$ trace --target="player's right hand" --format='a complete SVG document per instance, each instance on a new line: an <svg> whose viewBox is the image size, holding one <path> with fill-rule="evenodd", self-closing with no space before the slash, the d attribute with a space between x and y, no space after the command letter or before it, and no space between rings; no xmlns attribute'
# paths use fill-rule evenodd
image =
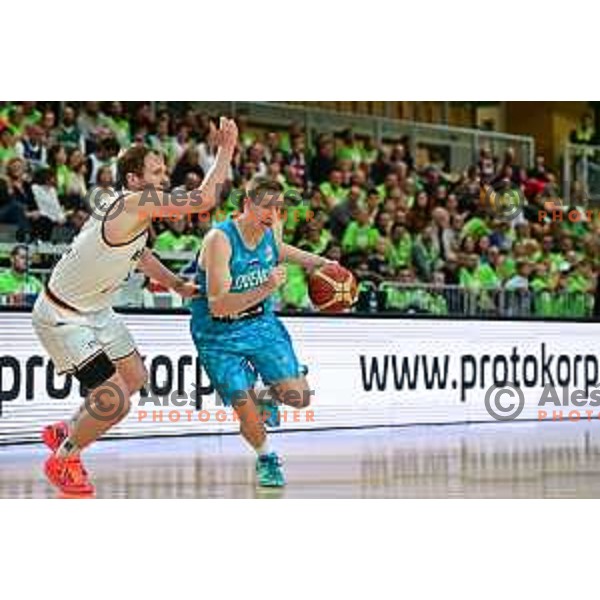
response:
<svg viewBox="0 0 600 600"><path fill-rule="evenodd" d="M267 285L275 290L281 286L286 282L286 268L282 266L276 266L271 272L267 280Z"/></svg>

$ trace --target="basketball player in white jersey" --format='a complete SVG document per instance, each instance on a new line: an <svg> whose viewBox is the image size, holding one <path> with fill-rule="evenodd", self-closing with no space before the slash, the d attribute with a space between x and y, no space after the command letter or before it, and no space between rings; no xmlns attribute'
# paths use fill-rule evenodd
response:
<svg viewBox="0 0 600 600"><path fill-rule="evenodd" d="M119 159L119 173L125 192L111 201L88 221L54 269L43 293L39 296L33 311L33 324L39 338L60 373L71 373L90 391L87 399L69 424L59 422L44 429L42 436L44 441L54 452L45 464L45 473L51 483L67 494L92 494L94 489L81 462L80 453L128 414L131 396L143 387L147 374L133 339L121 319L111 308L113 295L131 271L137 269L154 280L188 298L196 293L195 285L183 281L164 266L146 247L147 230L153 217L169 217L207 211L214 207L220 187L226 180L237 141L237 127L232 120L221 118L218 134L219 147L216 159L198 191L173 196L162 190L167 174L163 158L146 147L132 147ZM149 201L150 197L159 199L161 203Z"/></svg>

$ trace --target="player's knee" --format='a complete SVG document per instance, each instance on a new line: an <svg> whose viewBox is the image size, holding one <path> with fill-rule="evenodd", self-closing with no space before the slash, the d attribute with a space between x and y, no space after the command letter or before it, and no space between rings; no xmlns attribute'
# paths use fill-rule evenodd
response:
<svg viewBox="0 0 600 600"><path fill-rule="evenodd" d="M307 379L305 377L301 377L297 383L296 388L300 397L299 404L299 408L306 408L310 406L312 398L314 391L310 389Z"/></svg>
<svg viewBox="0 0 600 600"><path fill-rule="evenodd" d="M118 370L126 385L126 387L130 395L133 395L144 387L148 380L148 372L142 360L138 355L137 360L129 361L125 364L119 363Z"/></svg>
<svg viewBox="0 0 600 600"><path fill-rule="evenodd" d="M314 393L309 387L306 379L302 378L302 379L287 383L283 383L278 385L277 393L279 398L283 403L296 409L304 409L311 405L311 398Z"/></svg>
<svg viewBox="0 0 600 600"><path fill-rule="evenodd" d="M301 401L300 408L307 408L311 405L312 399L314 395L314 391L309 389L307 385L305 388L301 390L300 395L301 393Z"/></svg>

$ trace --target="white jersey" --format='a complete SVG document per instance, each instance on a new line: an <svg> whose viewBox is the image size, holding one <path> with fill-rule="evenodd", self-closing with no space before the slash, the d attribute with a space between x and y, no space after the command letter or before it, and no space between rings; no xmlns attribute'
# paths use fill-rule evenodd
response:
<svg viewBox="0 0 600 600"><path fill-rule="evenodd" d="M84 313L99 311L112 306L114 293L119 289L130 273L134 271L146 245L147 231L143 231L128 242L116 245L110 245L104 236L104 215L124 196L121 195L103 207L96 205L93 213L55 267L51 275L47 288L48 293L66 305ZM112 214L119 214L117 207Z"/></svg>

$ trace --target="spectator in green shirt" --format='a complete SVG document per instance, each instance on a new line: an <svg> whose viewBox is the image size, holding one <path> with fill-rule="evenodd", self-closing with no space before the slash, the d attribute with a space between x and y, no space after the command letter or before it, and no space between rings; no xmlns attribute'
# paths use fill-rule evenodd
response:
<svg viewBox="0 0 600 600"><path fill-rule="evenodd" d="M22 105L19 104L12 106L8 114L8 119L9 127L11 134L18 138L22 137L28 125L25 120L24 110Z"/></svg>
<svg viewBox="0 0 600 600"><path fill-rule="evenodd" d="M29 126L38 125L42 118L42 114L36 107L38 102L34 101L24 101L22 103L24 124L26 127Z"/></svg>
<svg viewBox="0 0 600 600"><path fill-rule="evenodd" d="M111 102L106 115L102 115L102 121L104 125L110 129L121 147L128 147L131 143L131 133L129 121L123 109L122 103L118 101Z"/></svg>
<svg viewBox="0 0 600 600"><path fill-rule="evenodd" d="M341 170L337 169L333 169L329 176L329 180L321 184L319 188L325 199L329 208L332 208L344 200L348 194L348 190L342 187L343 175Z"/></svg>
<svg viewBox="0 0 600 600"><path fill-rule="evenodd" d="M0 121L0 175L4 172L9 161L18 156L15 146L15 141L14 137L6 123Z"/></svg>
<svg viewBox="0 0 600 600"><path fill-rule="evenodd" d="M591 315L593 307L593 296L595 289L592 268L583 261L578 261L569 271L565 271L566 275L562 283L564 299L563 312L568 313L564 316L582 317Z"/></svg>
<svg viewBox="0 0 600 600"><path fill-rule="evenodd" d="M507 256L496 246L490 246L485 255L480 261L481 265L487 265L493 273L493 277L488 278L490 284L489 287L500 287L505 279L504 263ZM508 276L512 276L511 272Z"/></svg>
<svg viewBox="0 0 600 600"><path fill-rule="evenodd" d="M345 231L342 240L342 247L345 252L351 254L365 251L370 252L375 248L377 241L380 235L377 229L371 224L367 210L357 210L355 221L350 222Z"/></svg>
<svg viewBox="0 0 600 600"><path fill-rule="evenodd" d="M479 289L479 281L477 277L477 271L479 267L479 255L472 253L470 254L463 254L461 262L462 265L459 269L458 277L460 286L468 290L475 290Z"/></svg>
<svg viewBox="0 0 600 600"><path fill-rule="evenodd" d="M405 313L436 314L440 315L447 314L448 310L446 301L441 293L431 293L430 291L415 285L416 281L414 272L410 269L404 269L399 276L399 281L400 285L388 284L382 285L386 298L386 308L395 310ZM436 281L439 287L439 274L436 274Z"/></svg>
<svg viewBox="0 0 600 600"><path fill-rule="evenodd" d="M375 140L373 136L368 136L365 140L362 148L361 149L361 158L362 162L368 165L372 165L377 159L378 153L378 149Z"/></svg>
<svg viewBox="0 0 600 600"><path fill-rule="evenodd" d="M191 232L185 231L191 229L191 224L184 218L180 218L176 220L167 220L167 229L160 234L154 242L153 249L158 252L197 252L201 245L201 239ZM178 271L186 264L187 260L181 260L165 259L173 270Z"/></svg>
<svg viewBox="0 0 600 600"><path fill-rule="evenodd" d="M479 217L473 217L467 221L462 229L460 236L462 238L467 237L471 237L477 240L484 236L490 235L491 231L484 220Z"/></svg>
<svg viewBox="0 0 600 600"><path fill-rule="evenodd" d="M477 278L482 289L495 289L501 287L501 279L493 266L487 262L481 262L481 260L476 273Z"/></svg>
<svg viewBox="0 0 600 600"><path fill-rule="evenodd" d="M392 230L391 241L392 243L391 258L392 263L396 269L403 269L411 266L412 262L412 256L413 242L411 234L403 224L396 224Z"/></svg>
<svg viewBox="0 0 600 600"><path fill-rule="evenodd" d="M28 273L28 255L27 248L22 245L17 245L12 250L10 256L10 268L0 272L0 296L8 297L10 303L14 302L19 303L23 303L22 295L28 294L37 295L42 290L43 286L39 279Z"/></svg>
<svg viewBox="0 0 600 600"><path fill-rule="evenodd" d="M74 149L78 149L83 152L85 148L83 137L79 129L76 124L77 116L75 109L72 106L66 105L63 111L62 120L56 132L55 138L57 143L63 145L68 151L72 151Z"/></svg>
<svg viewBox="0 0 600 600"><path fill-rule="evenodd" d="M286 263L286 281L281 288L280 293L282 304L282 308L286 309L297 310L306 309L310 307L310 302L308 294L308 287L306 273L304 269L300 266L292 263Z"/></svg>
<svg viewBox="0 0 600 600"><path fill-rule="evenodd" d="M70 176L70 170L67 164L67 154L64 147L60 145L55 145L50 148L48 154L48 164L55 174L57 185L57 193L60 198L64 198L67 194Z"/></svg>
<svg viewBox="0 0 600 600"><path fill-rule="evenodd" d="M440 266L440 259L439 248L434 244L433 231L433 226L427 226L422 232L416 236L412 253L412 261L415 267L419 279L427 282L431 281L433 272Z"/></svg>
<svg viewBox="0 0 600 600"><path fill-rule="evenodd" d="M552 317L555 308L554 304L554 294L553 290L555 286L555 275L551 273L548 262L540 262L534 265L531 279L529 283L529 287L533 294L533 309L534 315L544 317Z"/></svg>
<svg viewBox="0 0 600 600"><path fill-rule="evenodd" d="M397 174L393 173L389 173L385 178L384 183L380 185L376 188L382 202L387 198L391 196L392 191L398 189L399 183Z"/></svg>
<svg viewBox="0 0 600 600"><path fill-rule="evenodd" d="M325 228L321 219L315 218L303 224L301 237L297 245L299 248L315 254L322 255L325 251L331 240L331 233Z"/></svg>
<svg viewBox="0 0 600 600"><path fill-rule="evenodd" d="M359 165L362 160L362 155L360 147L356 142L352 130L348 129L343 134L343 138L341 146L337 149L336 156L337 160L351 161L355 167Z"/></svg>
<svg viewBox="0 0 600 600"><path fill-rule="evenodd" d="M591 293L593 285L587 275L587 267L583 265L577 267L571 272L566 271L560 274L557 288L553 298L553 316L560 317L584 317L589 316L593 313L594 299L593 293Z"/></svg>
<svg viewBox="0 0 600 600"><path fill-rule="evenodd" d="M488 264L482 264L478 254L468 254L463 256L463 265L459 270L459 284L465 291L464 295L468 312L490 311L494 309L494 304L495 290L500 286L500 279L492 266Z"/></svg>

